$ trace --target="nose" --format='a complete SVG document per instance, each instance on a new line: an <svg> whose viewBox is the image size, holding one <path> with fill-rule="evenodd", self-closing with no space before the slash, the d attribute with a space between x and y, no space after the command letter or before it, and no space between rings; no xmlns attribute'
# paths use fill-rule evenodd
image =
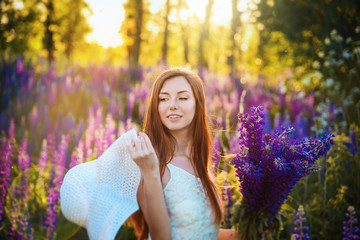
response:
<svg viewBox="0 0 360 240"><path fill-rule="evenodd" d="M176 99L172 99L170 105L170 110L174 110L178 109L177 102L177 100Z"/></svg>

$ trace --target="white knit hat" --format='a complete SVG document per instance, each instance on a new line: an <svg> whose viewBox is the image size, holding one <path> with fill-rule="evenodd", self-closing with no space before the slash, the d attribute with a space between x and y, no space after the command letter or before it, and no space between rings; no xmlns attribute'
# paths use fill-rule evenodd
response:
<svg viewBox="0 0 360 240"><path fill-rule="evenodd" d="M135 130L132 129L121 136L96 160L80 164L70 169L65 176L60 191L61 210L66 218L71 221L86 228L90 239L101 239L105 240L110 239L114 239L119 229L126 219L139 208L136 195L141 176L139 168L131 158L127 151L126 146L129 142L137 137Z"/></svg>

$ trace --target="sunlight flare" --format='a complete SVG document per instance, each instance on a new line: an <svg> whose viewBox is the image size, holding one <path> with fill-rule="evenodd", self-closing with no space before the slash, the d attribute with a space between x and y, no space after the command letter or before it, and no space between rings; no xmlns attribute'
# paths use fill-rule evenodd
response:
<svg viewBox="0 0 360 240"><path fill-rule="evenodd" d="M89 42L95 42L102 46L106 48L111 47L116 47L122 45L123 41L122 37L118 32L122 23L125 18L125 12L123 6L124 0L107 0L101 1L91 0L87 0L93 12L93 15L89 17L88 21L92 28L93 28L93 32L88 35L86 39Z"/></svg>

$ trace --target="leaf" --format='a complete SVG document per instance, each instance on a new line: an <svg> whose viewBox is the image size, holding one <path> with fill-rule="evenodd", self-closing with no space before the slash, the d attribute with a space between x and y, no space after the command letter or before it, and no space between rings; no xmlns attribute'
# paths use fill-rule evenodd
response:
<svg viewBox="0 0 360 240"><path fill-rule="evenodd" d="M296 210L290 206L291 205L284 203L286 204L282 204L281 209L281 210L285 210L290 212L294 212Z"/></svg>

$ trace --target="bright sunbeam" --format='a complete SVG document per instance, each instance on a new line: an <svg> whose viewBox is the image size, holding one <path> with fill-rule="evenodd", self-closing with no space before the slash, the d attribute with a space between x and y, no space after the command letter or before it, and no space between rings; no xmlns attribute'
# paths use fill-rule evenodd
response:
<svg viewBox="0 0 360 240"><path fill-rule="evenodd" d="M101 1L97 0L86 0L89 4L94 14L87 19L94 31L87 36L87 42L96 42L106 48L120 46L123 42L123 40L118 32L125 17L125 13L123 5L126 0L105 0ZM232 4L231 0L214 0L214 4L212 10L211 23L215 25L221 25L225 26L230 23L232 15ZM192 16L196 15L202 23L205 18L208 0L186 0L187 8L180 9L180 17L182 21L188 19ZM240 12L242 12L242 21L246 22L250 16L245 12L249 9L249 5L253 2L257 2L257 0L240 0L237 7ZM153 14L158 13L165 3L165 0L151 0L149 6L149 11ZM175 16L171 15L170 17L171 22L175 22L176 20Z"/></svg>
<svg viewBox="0 0 360 240"><path fill-rule="evenodd" d="M208 0L195 0L197 1L191 0L186 0L186 4L188 5L191 12L194 13L202 20L205 18L206 12L206 8Z"/></svg>
<svg viewBox="0 0 360 240"><path fill-rule="evenodd" d="M95 0L86 0L89 4L94 14L87 20L93 29L93 32L87 36L87 41L92 42L96 42L106 48L120 46L123 42L121 36L118 32L123 21L125 17L125 14L123 6L124 0L105 0L101 1Z"/></svg>
<svg viewBox="0 0 360 240"><path fill-rule="evenodd" d="M224 26L229 25L229 23L232 17L232 9L231 0L224 0L220 1L215 1L214 4L213 8L211 21L216 24L218 25L222 25Z"/></svg>

